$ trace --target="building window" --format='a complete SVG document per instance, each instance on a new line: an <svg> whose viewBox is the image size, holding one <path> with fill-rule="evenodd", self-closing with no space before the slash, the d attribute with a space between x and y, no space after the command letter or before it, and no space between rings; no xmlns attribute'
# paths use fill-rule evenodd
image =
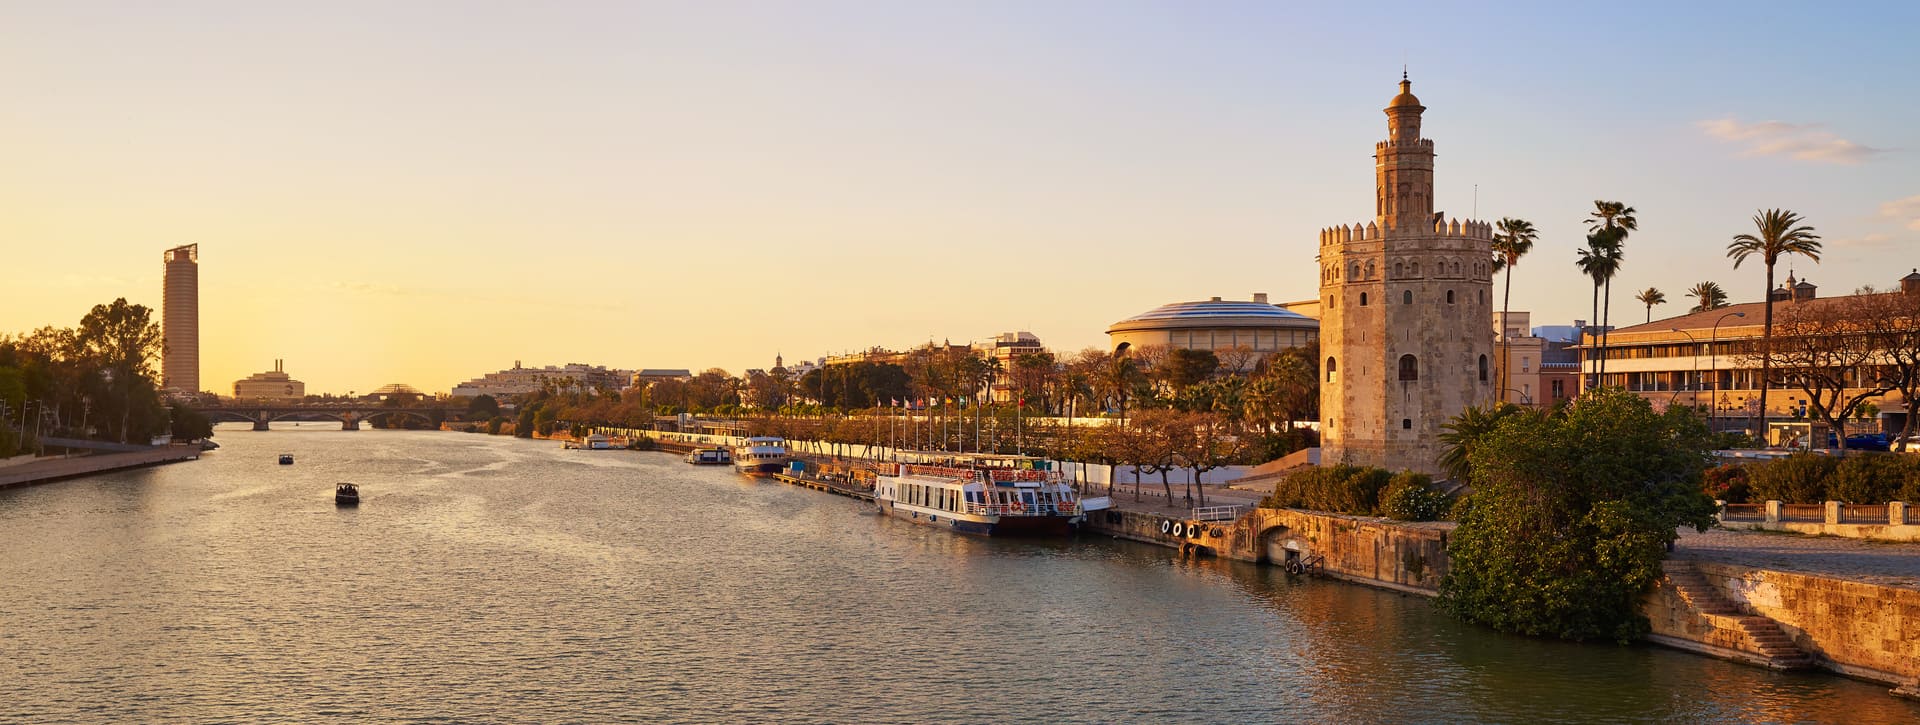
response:
<svg viewBox="0 0 1920 725"><path fill-rule="evenodd" d="M1485 290L1477 290L1478 304L1485 304Z"/></svg>
<svg viewBox="0 0 1920 725"><path fill-rule="evenodd" d="M1552 380L1551 385L1552 398L1559 399L1565 398L1564 381L1560 380Z"/></svg>
<svg viewBox="0 0 1920 725"><path fill-rule="evenodd" d="M1360 306L1367 306L1368 302L1368 298L1367 293L1363 292L1360 295L1359 302Z"/></svg>
<svg viewBox="0 0 1920 725"><path fill-rule="evenodd" d="M1418 381L1417 359L1411 354L1401 355L1399 362L1399 381Z"/></svg>
<svg viewBox="0 0 1920 725"><path fill-rule="evenodd" d="M1402 419L1402 426L1403 430L1409 430L1412 428L1411 419Z"/></svg>
<svg viewBox="0 0 1920 725"><path fill-rule="evenodd" d="M1405 275L1405 267L1403 263L1396 262L1394 268L1394 278L1403 278Z"/></svg>
<svg viewBox="0 0 1920 725"><path fill-rule="evenodd" d="M1335 358L1330 356L1326 362L1326 382L1335 382L1337 379L1337 362Z"/></svg>
<svg viewBox="0 0 1920 725"><path fill-rule="evenodd" d="M1419 277L1420 273L1420 266L1418 262L1413 262L1410 266L1412 276Z"/></svg>
<svg viewBox="0 0 1920 725"><path fill-rule="evenodd" d="M1478 359L1478 367L1479 381L1484 383L1488 381L1489 377L1489 363L1487 355L1480 355Z"/></svg>
<svg viewBox="0 0 1920 725"><path fill-rule="evenodd" d="M1446 293L1446 302L1449 304L1455 304L1455 292L1452 290L1448 290Z"/></svg>
<svg viewBox="0 0 1920 725"><path fill-rule="evenodd" d="M1413 303L1413 294L1411 290L1403 291L1403 304L1407 304L1409 305Z"/></svg>

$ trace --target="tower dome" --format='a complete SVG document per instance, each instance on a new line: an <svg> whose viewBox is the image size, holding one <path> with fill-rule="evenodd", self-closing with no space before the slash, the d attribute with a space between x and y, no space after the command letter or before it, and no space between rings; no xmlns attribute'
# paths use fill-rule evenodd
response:
<svg viewBox="0 0 1920 725"><path fill-rule="evenodd" d="M1421 102L1410 90L1410 81L1403 71L1403 80L1399 83L1400 93L1392 99L1389 105L1388 109L1405 108L1414 108L1423 109Z"/></svg>

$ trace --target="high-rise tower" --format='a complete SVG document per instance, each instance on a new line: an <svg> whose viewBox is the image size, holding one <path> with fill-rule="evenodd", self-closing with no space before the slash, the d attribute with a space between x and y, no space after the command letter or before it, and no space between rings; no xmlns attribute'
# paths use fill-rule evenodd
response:
<svg viewBox="0 0 1920 725"><path fill-rule="evenodd" d="M1323 229L1320 235L1322 460L1436 473L1441 426L1468 406L1494 399L1499 389L1492 376L1491 271L1492 225L1480 221L1448 219L1434 209L1434 143L1420 135L1423 107L1403 75L1399 93L1387 107L1389 139L1376 145L1376 215L1369 223Z"/></svg>
<svg viewBox="0 0 1920 725"><path fill-rule="evenodd" d="M200 393L198 342L198 284L197 243L168 249L164 255L163 314L163 330L166 346L162 362L162 388L187 393Z"/></svg>

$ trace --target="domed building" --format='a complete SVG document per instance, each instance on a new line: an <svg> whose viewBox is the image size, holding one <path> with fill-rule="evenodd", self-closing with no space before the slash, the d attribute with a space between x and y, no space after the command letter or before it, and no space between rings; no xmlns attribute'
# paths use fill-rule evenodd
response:
<svg viewBox="0 0 1920 725"><path fill-rule="evenodd" d="M1245 365L1252 366L1272 353L1309 344L1319 339L1319 322L1311 317L1268 302L1266 294L1254 294L1252 301L1227 301L1217 296L1205 301L1171 303L1115 323L1108 330L1111 351L1117 354L1136 348L1157 346L1172 349L1204 349L1224 356L1237 351L1249 354Z"/></svg>

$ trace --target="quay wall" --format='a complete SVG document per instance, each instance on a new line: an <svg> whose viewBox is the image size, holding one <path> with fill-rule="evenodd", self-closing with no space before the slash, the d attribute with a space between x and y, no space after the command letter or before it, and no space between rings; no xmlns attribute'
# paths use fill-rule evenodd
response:
<svg viewBox="0 0 1920 725"><path fill-rule="evenodd" d="M1776 622L1801 650L1813 656L1818 666L1844 675L1908 687L1920 679L1920 590L1903 588L1713 562L1695 561L1693 565L1716 591L1746 614L1764 616ZM1672 626L1690 624L1672 615L1671 610L1651 606L1662 602L1650 601L1647 613L1658 634L1695 639L1697 627L1676 629Z"/></svg>
<svg viewBox="0 0 1920 725"><path fill-rule="evenodd" d="M28 485L116 470L197 459L200 453L198 445L168 445L140 451L108 453L37 461L0 468L0 488Z"/></svg>

